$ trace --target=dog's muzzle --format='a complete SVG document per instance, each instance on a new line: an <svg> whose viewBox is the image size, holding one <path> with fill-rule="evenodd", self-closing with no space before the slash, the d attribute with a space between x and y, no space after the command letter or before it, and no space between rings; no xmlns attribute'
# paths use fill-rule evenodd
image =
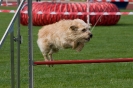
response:
<svg viewBox="0 0 133 88"><path fill-rule="evenodd" d="M92 36L94 35L90 34L90 38L94 37Z"/></svg>
<svg viewBox="0 0 133 88"><path fill-rule="evenodd" d="M85 40L89 41L91 37L92 39L93 35L91 34L89 34L89 37L85 39Z"/></svg>

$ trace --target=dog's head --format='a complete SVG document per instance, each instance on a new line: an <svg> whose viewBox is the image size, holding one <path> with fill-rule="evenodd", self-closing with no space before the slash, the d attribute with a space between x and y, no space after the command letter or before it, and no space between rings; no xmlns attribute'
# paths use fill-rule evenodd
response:
<svg viewBox="0 0 133 88"><path fill-rule="evenodd" d="M90 24L86 24L83 20L78 19L74 19L76 20L73 20L73 22L69 29L71 32L71 39L72 37L74 41L75 40L78 42L84 42L82 43L89 41L92 37L93 36L90 30Z"/></svg>

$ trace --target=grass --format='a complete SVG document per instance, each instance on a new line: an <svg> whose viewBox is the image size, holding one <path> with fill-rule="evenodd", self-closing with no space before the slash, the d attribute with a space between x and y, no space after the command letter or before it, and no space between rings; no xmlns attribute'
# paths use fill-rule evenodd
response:
<svg viewBox="0 0 133 88"><path fill-rule="evenodd" d="M54 65L56 66L50 68L45 66L34 66L34 88L132 88L133 84L133 63L129 62L125 63L117 63L103 64L105 63L99 64L95 64L65 65ZM133 17L131 16L122 16L120 20L117 25L111 26L96 26L94 30L93 29L93 34L94 36L90 42L86 44L85 48L80 52L77 52L69 49L67 50L62 50L58 53L54 55L55 60L59 60L65 59L63 60L82 59L98 59L119 58L132 58L133 48L132 43L133 45L133 22L132 24ZM8 35L6 40L5 40L4 44L0 50L0 88L10 88L10 56L10 35ZM21 45L21 75L20 73L21 79L21 88L27 88L29 84L28 83L28 30L27 26L22 26L21 24L21 34L23 37L23 42ZM2 37L13 15L13 14L4 13L0 13L0 38ZM39 60L43 60L43 58L40 52L36 43L38 29L41 27L33 27L33 35L34 59L35 61ZM17 26L16 28L17 23L15 22L14 31L15 37L17 34ZM16 62L16 57L17 49L16 42L15 44L15 64ZM4 9L12 9L14 8L4 7ZM16 72L16 67L15 70Z"/></svg>

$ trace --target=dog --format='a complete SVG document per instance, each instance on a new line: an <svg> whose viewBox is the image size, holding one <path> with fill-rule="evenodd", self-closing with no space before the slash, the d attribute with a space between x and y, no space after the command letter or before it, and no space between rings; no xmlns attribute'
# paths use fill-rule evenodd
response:
<svg viewBox="0 0 133 88"><path fill-rule="evenodd" d="M62 20L58 22L48 25L44 26L39 30L38 35L37 43L39 48L42 53L44 57L44 60L47 61L52 61L54 60L52 56L52 54L57 52L61 49L64 49L71 48L77 51L81 51L84 46L85 43L89 41L92 37L92 34L90 30L90 25L84 22L83 20L79 19L75 19L73 20Z"/></svg>

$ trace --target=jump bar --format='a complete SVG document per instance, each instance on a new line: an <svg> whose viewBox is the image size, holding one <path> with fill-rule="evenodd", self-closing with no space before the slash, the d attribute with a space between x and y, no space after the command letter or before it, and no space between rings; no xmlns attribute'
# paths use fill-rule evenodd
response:
<svg viewBox="0 0 133 88"><path fill-rule="evenodd" d="M110 63L123 62L133 62L133 58L120 58L116 59L97 59L83 60L64 60L50 61L36 61L35 60L34 65L52 65L55 64L53 65L66 64L81 64L94 63Z"/></svg>

